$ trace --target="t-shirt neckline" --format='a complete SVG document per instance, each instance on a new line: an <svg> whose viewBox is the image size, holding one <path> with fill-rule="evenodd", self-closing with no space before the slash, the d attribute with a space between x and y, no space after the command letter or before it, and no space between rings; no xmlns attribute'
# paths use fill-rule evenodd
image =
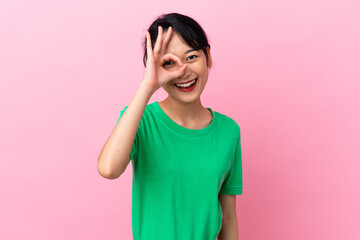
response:
<svg viewBox="0 0 360 240"><path fill-rule="evenodd" d="M192 129L186 128L178 124L171 119L163 110L160 106L157 100L152 105L158 117L170 128L174 131L182 135L185 135L191 137L199 137L207 135L214 131L216 127L217 123L217 117L215 113L211 108L206 108L210 110L213 117L211 122L207 127L200 129Z"/></svg>

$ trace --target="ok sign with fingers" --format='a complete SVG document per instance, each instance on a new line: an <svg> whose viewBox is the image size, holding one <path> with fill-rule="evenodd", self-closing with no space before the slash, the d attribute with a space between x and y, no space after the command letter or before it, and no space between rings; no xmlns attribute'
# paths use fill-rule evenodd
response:
<svg viewBox="0 0 360 240"><path fill-rule="evenodd" d="M143 82L155 90L163 86L172 79L182 76L187 65L182 63L180 59L175 55L171 53L164 55L164 52L171 37L172 31L172 27L169 27L165 37L163 40L163 29L160 25L158 28L158 35L153 49L152 47L151 38L149 31L146 32L146 46L147 57L145 74ZM173 61L177 62L180 66L180 68L174 71L168 71L163 67L164 63L169 61Z"/></svg>

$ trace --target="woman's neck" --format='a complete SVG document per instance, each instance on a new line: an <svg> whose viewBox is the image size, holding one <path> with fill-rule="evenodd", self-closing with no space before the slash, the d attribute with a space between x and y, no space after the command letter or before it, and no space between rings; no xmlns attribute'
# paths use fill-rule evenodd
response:
<svg viewBox="0 0 360 240"><path fill-rule="evenodd" d="M211 113L206 108L202 106L200 99L196 101L189 103L184 103L168 97L164 101L158 102L163 111L175 122L182 126L193 126L201 124L204 119L208 118Z"/></svg>

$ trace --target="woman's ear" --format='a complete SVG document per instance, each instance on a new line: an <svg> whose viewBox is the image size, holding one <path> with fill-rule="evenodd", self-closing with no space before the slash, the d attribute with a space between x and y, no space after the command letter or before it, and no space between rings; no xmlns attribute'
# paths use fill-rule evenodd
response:
<svg viewBox="0 0 360 240"><path fill-rule="evenodd" d="M208 68L210 69L212 65L212 60L211 56L210 49L209 47L206 47L206 49L208 57L207 61L208 63Z"/></svg>

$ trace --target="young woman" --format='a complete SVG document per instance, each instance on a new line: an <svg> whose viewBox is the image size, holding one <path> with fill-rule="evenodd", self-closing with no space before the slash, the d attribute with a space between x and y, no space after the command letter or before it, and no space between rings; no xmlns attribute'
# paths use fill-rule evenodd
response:
<svg viewBox="0 0 360 240"><path fill-rule="evenodd" d="M200 97L206 85L212 62L209 44L205 33L199 24L190 17L175 13L160 16L153 22L146 33L144 45L144 64L146 69L144 78L130 104L122 110L113 130L100 153L98 161L98 171L105 178L114 179L119 177L125 170L131 160L133 168L132 211L132 227L134 240L210 240L221 239L238 240L236 208L236 195L242 194L242 164L240 134L240 127L233 119L202 105ZM159 102L147 103L153 93L161 87L168 93L167 98Z"/></svg>

